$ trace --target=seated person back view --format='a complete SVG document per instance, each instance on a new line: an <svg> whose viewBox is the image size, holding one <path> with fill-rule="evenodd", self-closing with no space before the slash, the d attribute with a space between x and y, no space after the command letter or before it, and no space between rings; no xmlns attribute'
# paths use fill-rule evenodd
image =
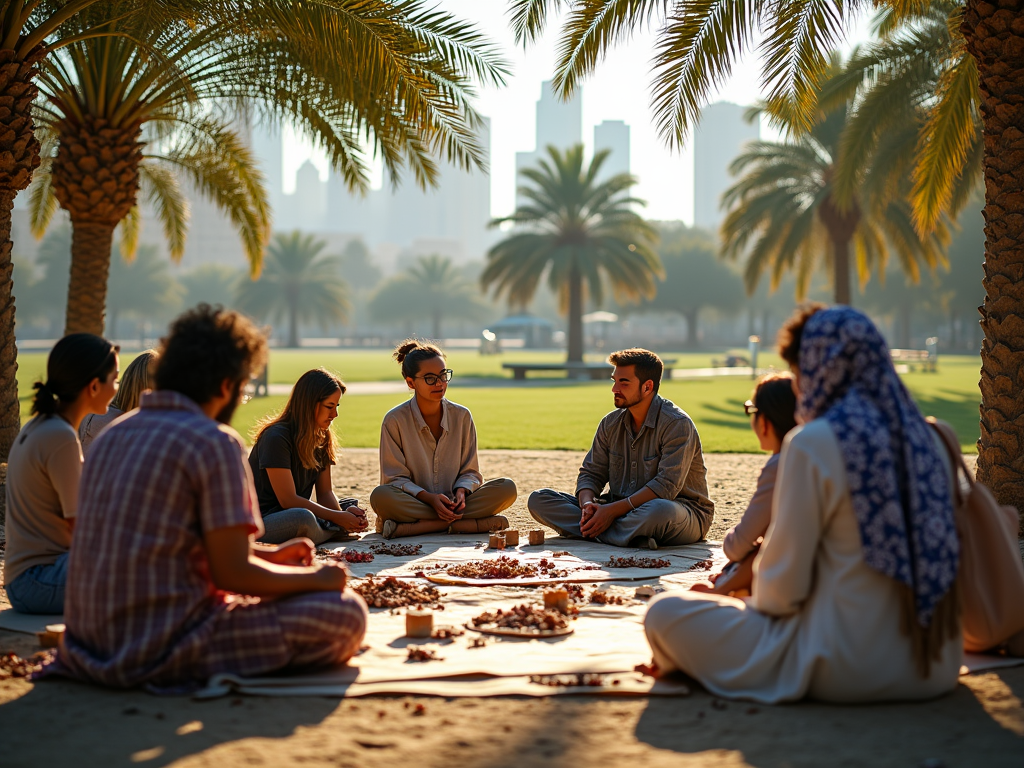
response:
<svg viewBox="0 0 1024 768"><path fill-rule="evenodd" d="M335 465L337 449L331 426L338 413L338 405L347 388L339 378L322 367L305 372L297 381L282 412L266 419L256 429L256 437L249 455L249 460L265 531L259 541L277 544L297 536L309 538L316 544L364 530L367 526L365 513L353 498L339 500L333 492L331 469ZM316 501L311 498L315 489Z"/></svg>
<svg viewBox="0 0 1024 768"><path fill-rule="evenodd" d="M709 497L699 435L690 417L679 407L658 395L664 365L657 355L645 349L630 349L612 353L607 360L615 367L612 375L615 410L604 417L599 425L592 446L581 467L574 496L547 488L533 492L527 504L533 518L566 536L591 538L616 546L646 546L650 548L687 544L703 539L712 524L715 506Z"/></svg>
<svg viewBox="0 0 1024 768"><path fill-rule="evenodd" d="M6 552L3 582L14 610L34 614L58 614L63 612L69 550L72 539L82 465L82 449L76 432L84 416L104 413L116 391L119 360L117 347L104 339L87 333L70 334L57 342L47 360L47 382L36 383L31 418L19 432L10 450L6 484Z"/></svg>
<svg viewBox="0 0 1024 768"><path fill-rule="evenodd" d="M87 455L92 442L102 430L123 414L138 407L142 392L151 388L150 371L158 355L154 349L144 351L134 358L121 374L116 393L105 413L91 414L84 417L78 430L83 455Z"/></svg>
<svg viewBox="0 0 1024 768"><path fill-rule="evenodd" d="M470 410L445 398L451 375L441 349L429 343L406 339L393 353L412 396L388 412L383 419L379 454L382 483L371 492L370 503L377 516L377 531L387 538L426 534L445 531L456 533L479 533L508 528L508 520L499 513L514 504L517 494L515 483L506 477L484 482L479 469L476 428Z"/></svg>
<svg viewBox="0 0 1024 768"><path fill-rule="evenodd" d="M684 671L714 694L772 703L809 697L825 701L858 702L931 698L956 687L963 654L956 583L960 548L954 523L949 457L934 430L928 426L894 368L887 346L870 319L854 308L812 306L798 312L780 331L780 354L793 369L801 424L783 442L772 520L753 565L752 597L745 599L690 591L668 592L652 600L644 622L658 672Z"/></svg>
<svg viewBox="0 0 1024 768"><path fill-rule="evenodd" d="M313 543L301 538L275 548L252 543L263 530L242 439L228 426L251 374L266 363L266 339L243 315L202 304L175 320L162 344L154 375L155 390L144 395L140 408L111 425L95 441L83 473L74 548L69 563L65 634L58 653L59 670L72 676L116 687L174 687L195 685L220 671L252 676L289 668L342 663L357 651L365 631L366 607L360 597L346 590L345 568L313 561Z"/></svg>

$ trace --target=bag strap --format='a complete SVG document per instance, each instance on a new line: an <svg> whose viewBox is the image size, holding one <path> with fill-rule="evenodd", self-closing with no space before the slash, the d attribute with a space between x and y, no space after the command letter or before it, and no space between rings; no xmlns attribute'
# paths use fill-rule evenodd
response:
<svg viewBox="0 0 1024 768"><path fill-rule="evenodd" d="M962 502L963 495L960 488L959 475L961 472L966 479L969 489L973 487L975 480L965 463L959 443L951 427L944 423L940 422L933 416L928 416L925 421L932 426L941 438L951 462L954 476L954 495L958 504Z"/></svg>

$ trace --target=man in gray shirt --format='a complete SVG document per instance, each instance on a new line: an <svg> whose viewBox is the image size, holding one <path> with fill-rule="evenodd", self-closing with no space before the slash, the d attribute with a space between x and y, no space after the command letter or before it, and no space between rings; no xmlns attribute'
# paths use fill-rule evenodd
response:
<svg viewBox="0 0 1024 768"><path fill-rule="evenodd" d="M709 497L699 435L690 417L676 405L658 395L663 368L661 359L646 349L631 349L612 353L607 360L615 366L612 387L616 409L601 420L592 446L579 472L575 496L545 488L532 493L527 504L531 515L539 522L553 528L566 537L591 538L616 546L665 546L687 544L703 539L713 521L714 505Z"/></svg>

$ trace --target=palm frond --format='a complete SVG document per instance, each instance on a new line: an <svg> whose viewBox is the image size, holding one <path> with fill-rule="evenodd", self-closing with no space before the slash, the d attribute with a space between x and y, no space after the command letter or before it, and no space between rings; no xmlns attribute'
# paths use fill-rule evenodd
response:
<svg viewBox="0 0 1024 768"><path fill-rule="evenodd" d="M139 247L142 224L142 216L138 205L131 207L128 214L119 224L119 248L121 257L126 262L131 263L136 257Z"/></svg>
<svg viewBox="0 0 1024 768"><path fill-rule="evenodd" d="M139 171L142 188L162 225L172 260L178 261L183 257L190 218L190 207L187 199L182 192L176 175L170 167L150 159L140 164Z"/></svg>

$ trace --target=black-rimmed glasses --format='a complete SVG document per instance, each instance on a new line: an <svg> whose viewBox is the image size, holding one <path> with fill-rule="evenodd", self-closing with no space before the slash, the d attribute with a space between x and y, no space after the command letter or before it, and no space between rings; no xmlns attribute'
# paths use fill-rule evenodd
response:
<svg viewBox="0 0 1024 768"><path fill-rule="evenodd" d="M751 399L744 402L744 410L746 415L750 416L758 413L758 410Z"/></svg>
<svg viewBox="0 0 1024 768"><path fill-rule="evenodd" d="M449 382L453 375L453 369L444 369L438 374L429 373L422 376L418 376L413 378L421 378L429 386L435 386L440 381Z"/></svg>

